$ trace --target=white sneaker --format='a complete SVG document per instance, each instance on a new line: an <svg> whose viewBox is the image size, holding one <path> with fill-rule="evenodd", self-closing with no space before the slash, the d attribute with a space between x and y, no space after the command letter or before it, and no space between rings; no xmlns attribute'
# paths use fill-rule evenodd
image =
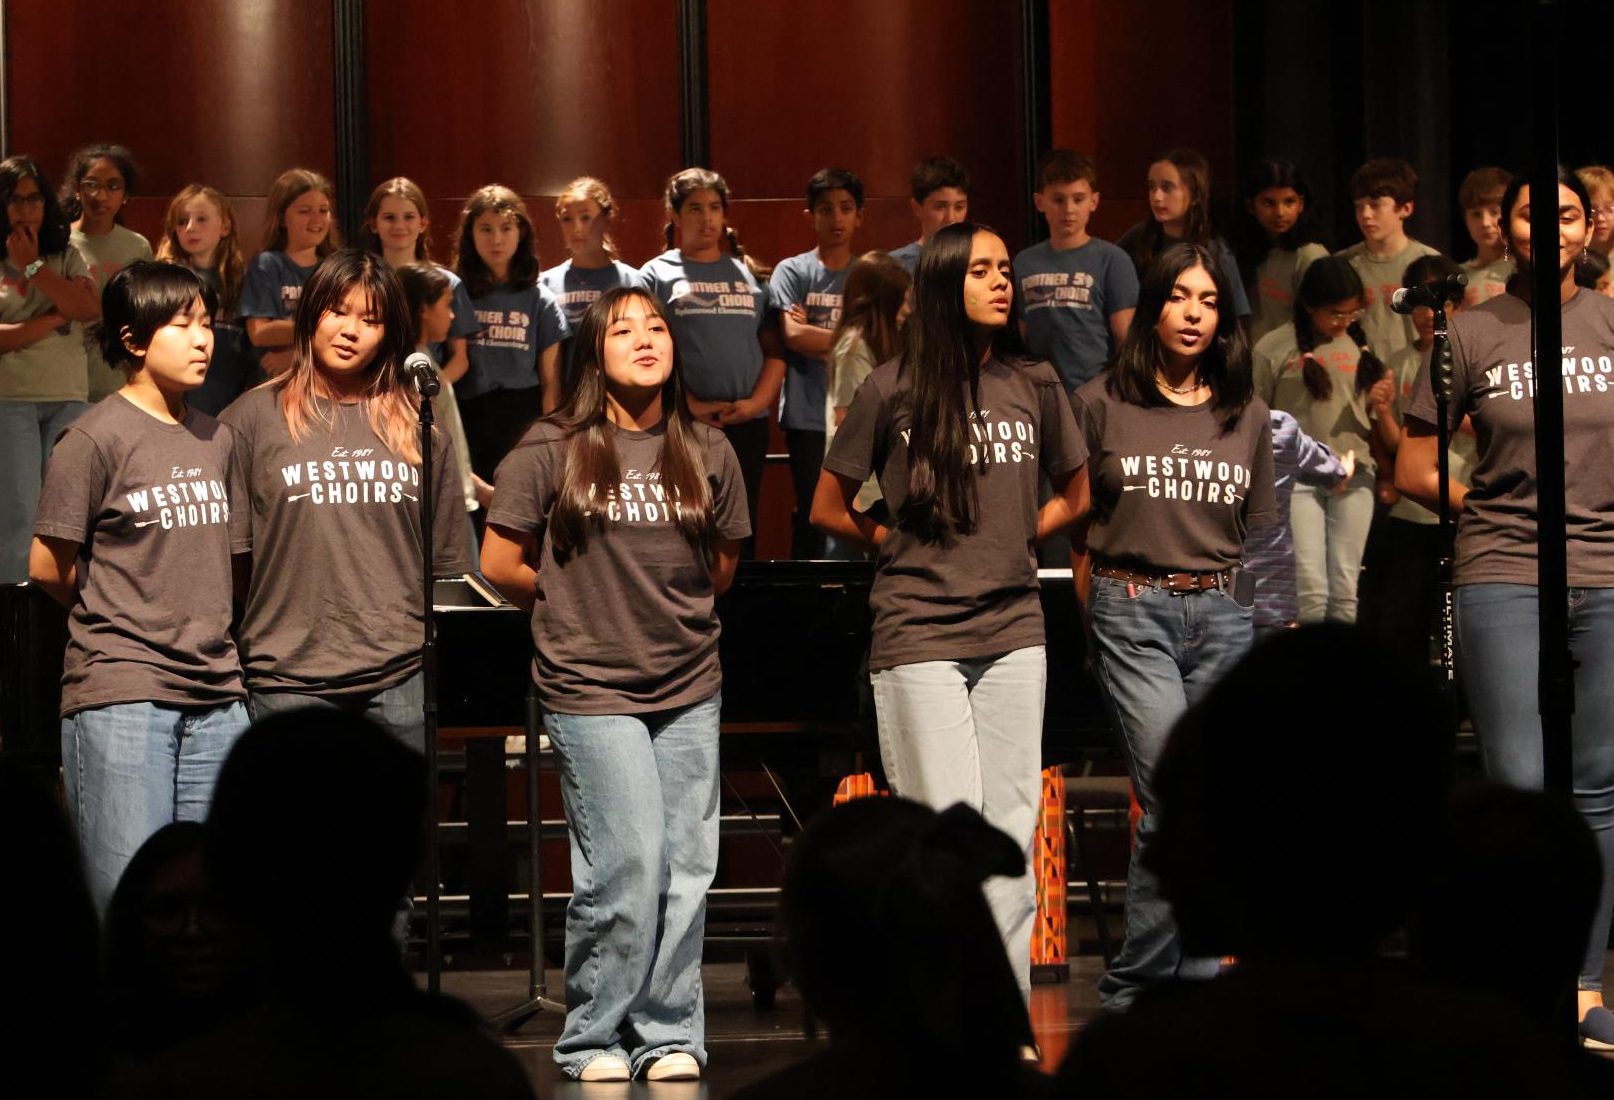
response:
<svg viewBox="0 0 1614 1100"><path fill-rule="evenodd" d="M586 1082L628 1082L631 1076L629 1065L623 1057L612 1054L603 1054L587 1063L579 1074L578 1080Z"/></svg>
<svg viewBox="0 0 1614 1100"><path fill-rule="evenodd" d="M700 1067L696 1059L690 1054L683 1052L673 1052L659 1058L652 1063L645 1075L647 1081L666 1081L695 1080L700 1078Z"/></svg>

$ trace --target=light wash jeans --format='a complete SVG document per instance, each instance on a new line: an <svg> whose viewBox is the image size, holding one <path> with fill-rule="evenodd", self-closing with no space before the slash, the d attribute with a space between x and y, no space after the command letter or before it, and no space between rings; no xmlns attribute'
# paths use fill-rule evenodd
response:
<svg viewBox="0 0 1614 1100"><path fill-rule="evenodd" d="M1347 491L1338 494L1322 489L1296 486L1291 498L1291 530L1293 535L1299 624L1306 625L1323 621L1354 623L1357 616L1358 577L1375 510L1372 474L1359 469Z"/></svg>
<svg viewBox="0 0 1614 1100"><path fill-rule="evenodd" d="M994 657L913 663L871 673L882 763L893 793L940 810L963 801L1018 844L1027 858L1027 873L1019 878L991 877L983 886L1023 996L1030 998L1030 938L1036 911L1036 882L1031 870L1032 847L1041 805L1042 734L1047 670L1044 646L1034 646Z"/></svg>
<svg viewBox="0 0 1614 1100"><path fill-rule="evenodd" d="M240 702L211 707L186 708L141 701L78 711L62 720L62 755L67 805L81 844L87 878L98 912L104 914L120 876L139 847L161 827L175 821L203 821L207 816L218 774L232 746L248 726L247 708Z"/></svg>
<svg viewBox="0 0 1614 1100"><path fill-rule="evenodd" d="M544 712L544 725L559 762L564 806L569 828L573 890L566 921L565 978L568 1012L553 1058L573 1078L594 1059L608 1053L627 1059L636 1076L650 1060L675 1052L689 1053L704 1067L707 1059L701 969L707 893L716 871L719 835L719 696L676 710L630 715L578 715Z"/></svg>
<svg viewBox="0 0 1614 1100"><path fill-rule="evenodd" d="M1125 1009L1146 986L1173 978L1208 978L1217 974L1218 960L1185 956L1172 911L1144 857L1156 827L1155 766L1177 719L1246 655L1252 643L1253 610L1240 607L1230 596L1215 590L1177 595L1154 588L1139 588L1129 597L1127 583L1110 578L1093 577L1090 608L1100 682L1127 755L1134 793L1142 810L1128 867L1125 942L1098 987L1106 1008Z"/></svg>
<svg viewBox="0 0 1614 1100"><path fill-rule="evenodd" d="M28 558L46 460L59 434L89 407L85 402L0 401L0 583L19 583L28 580Z"/></svg>
<svg viewBox="0 0 1614 1100"><path fill-rule="evenodd" d="M326 696L317 696L286 692L250 692L249 702L253 719L259 720L271 714L308 707L322 707L338 709L365 717L417 753L425 754L425 736L423 704L424 690L423 672L418 673L394 687L372 693Z"/></svg>
<svg viewBox="0 0 1614 1100"><path fill-rule="evenodd" d="M1472 715L1488 777L1523 789L1540 790L1544 785L1543 735L1538 703L1539 641L1539 588L1529 584L1473 584L1454 588L1454 619L1460 682ZM1578 983L1583 990L1601 990L1611 922L1614 918L1614 589L1570 588L1569 593L1570 648L1576 664L1574 675L1575 708L1571 723L1573 799L1598 843L1603 868L1602 889Z"/></svg>

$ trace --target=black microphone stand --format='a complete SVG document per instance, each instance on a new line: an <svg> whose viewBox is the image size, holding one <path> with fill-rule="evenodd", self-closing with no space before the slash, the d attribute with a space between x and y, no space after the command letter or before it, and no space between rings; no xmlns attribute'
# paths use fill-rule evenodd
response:
<svg viewBox="0 0 1614 1100"><path fill-rule="evenodd" d="M429 369L411 374L419 396L419 415L422 485L420 500L422 555L423 640L422 651L424 745L427 767L426 833L427 979L429 993L439 993L441 985L441 903L438 804L437 792L439 783L437 705L438 693L434 606L433 426L434 422L432 398L440 391L440 382L435 370Z"/></svg>
<svg viewBox="0 0 1614 1100"><path fill-rule="evenodd" d="M1458 712L1455 685L1455 635L1453 605L1454 546L1456 525L1450 504L1450 443L1451 437L1450 406L1452 397L1454 365L1447 330L1446 300L1438 297L1433 306L1433 338L1430 354L1430 376L1436 408L1439 540L1438 592L1440 596L1441 696L1449 731L1455 732Z"/></svg>

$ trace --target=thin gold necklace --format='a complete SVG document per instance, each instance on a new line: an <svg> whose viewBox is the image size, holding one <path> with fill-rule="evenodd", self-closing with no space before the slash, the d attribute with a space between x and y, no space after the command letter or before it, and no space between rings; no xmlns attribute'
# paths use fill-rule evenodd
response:
<svg viewBox="0 0 1614 1100"><path fill-rule="evenodd" d="M1190 384L1180 388L1170 385L1157 371L1156 382L1160 387L1171 393L1179 395L1186 395L1196 392L1203 384L1199 381L1196 370L1193 380Z"/></svg>

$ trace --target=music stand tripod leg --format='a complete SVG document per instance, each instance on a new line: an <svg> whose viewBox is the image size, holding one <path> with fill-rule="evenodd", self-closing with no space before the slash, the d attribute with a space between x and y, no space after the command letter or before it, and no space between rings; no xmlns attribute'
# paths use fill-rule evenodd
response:
<svg viewBox="0 0 1614 1100"><path fill-rule="evenodd" d="M536 1014L547 1011L565 1014L567 1006L548 997L544 963L545 930L541 867L540 755L539 738L542 725L535 686L529 685L525 726L525 764L528 812L529 904L528 922L531 952L528 997L522 1002L490 1017L489 1023L507 1033L516 1031Z"/></svg>

